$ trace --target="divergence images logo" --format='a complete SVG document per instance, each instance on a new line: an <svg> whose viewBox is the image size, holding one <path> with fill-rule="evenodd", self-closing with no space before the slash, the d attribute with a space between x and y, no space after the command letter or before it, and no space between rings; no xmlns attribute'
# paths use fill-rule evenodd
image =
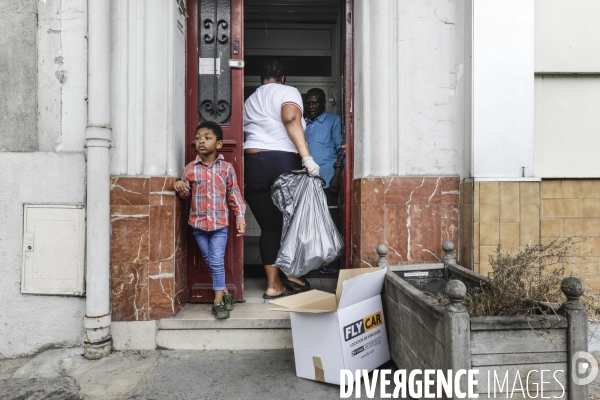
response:
<svg viewBox="0 0 600 400"><path fill-rule="evenodd" d="M375 313L357 321L345 326L343 330L344 332L345 341L348 341L382 324L382 315L380 311Z"/></svg>
<svg viewBox="0 0 600 400"><path fill-rule="evenodd" d="M575 353L572 359L573 368L572 369L572 378L574 383L578 385L586 385L590 383L595 379L598 374L598 363L594 357L594 356L587 352L580 351ZM589 367L590 369L589 373L586 377L580 378L579 375L583 375L587 373ZM587 362L580 361L584 358Z"/></svg>

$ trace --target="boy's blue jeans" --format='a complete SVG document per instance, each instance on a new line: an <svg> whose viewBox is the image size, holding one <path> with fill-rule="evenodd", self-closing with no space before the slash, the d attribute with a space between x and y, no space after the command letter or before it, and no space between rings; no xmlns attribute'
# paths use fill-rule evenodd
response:
<svg viewBox="0 0 600 400"><path fill-rule="evenodd" d="M209 269L213 282L213 290L226 290L225 277L224 260L228 228L226 227L222 229L213 231L204 231L193 227L193 233L198 244L204 259Z"/></svg>

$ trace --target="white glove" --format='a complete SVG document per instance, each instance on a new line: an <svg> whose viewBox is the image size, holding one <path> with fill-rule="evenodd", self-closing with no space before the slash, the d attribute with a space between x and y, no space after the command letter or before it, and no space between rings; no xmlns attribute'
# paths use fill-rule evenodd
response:
<svg viewBox="0 0 600 400"><path fill-rule="evenodd" d="M314 177L319 175L319 165L315 162L311 156L306 157L302 158L302 165L307 169L309 176Z"/></svg>

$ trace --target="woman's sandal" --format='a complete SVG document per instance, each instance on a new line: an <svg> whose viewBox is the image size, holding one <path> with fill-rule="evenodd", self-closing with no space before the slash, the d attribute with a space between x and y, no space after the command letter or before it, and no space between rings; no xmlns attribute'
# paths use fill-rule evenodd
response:
<svg viewBox="0 0 600 400"><path fill-rule="evenodd" d="M286 286L285 287L285 291L279 294L274 296L270 296L265 293L263 295L263 299L267 299L267 300L280 298L288 296L295 294L294 290Z"/></svg>
<svg viewBox="0 0 600 400"><path fill-rule="evenodd" d="M311 286L309 282L304 278L304 285L301 285L295 282L288 280L285 284L285 285L294 290L295 293L299 293L309 291L311 290Z"/></svg>

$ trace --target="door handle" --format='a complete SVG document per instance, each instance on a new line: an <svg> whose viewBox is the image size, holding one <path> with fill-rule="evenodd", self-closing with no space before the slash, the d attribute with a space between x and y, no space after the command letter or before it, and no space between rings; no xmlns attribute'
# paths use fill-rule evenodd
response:
<svg viewBox="0 0 600 400"><path fill-rule="evenodd" d="M245 64L244 60L236 59L230 59L229 62L229 67L232 68L240 68L238 69L244 68Z"/></svg>

